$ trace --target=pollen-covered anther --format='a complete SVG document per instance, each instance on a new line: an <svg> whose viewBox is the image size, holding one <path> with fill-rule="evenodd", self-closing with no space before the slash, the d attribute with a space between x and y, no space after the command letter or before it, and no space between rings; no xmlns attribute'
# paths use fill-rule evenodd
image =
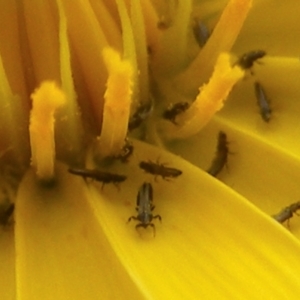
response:
<svg viewBox="0 0 300 300"><path fill-rule="evenodd" d="M39 179L43 181L51 180L54 176L55 145L54 128L55 120L54 115L56 110L66 102L65 95L61 89L52 81L44 81L34 92L31 96L32 100L32 108L30 116L30 124L29 128L31 151L31 165L36 169L36 173Z"/></svg>
<svg viewBox="0 0 300 300"><path fill-rule="evenodd" d="M234 85L243 77L245 72L238 66L232 66L230 56L228 53L222 53L218 58L212 75L208 83L204 85L199 89L199 93L196 99L190 107L186 111L179 115L176 120L179 126L175 126L171 124L166 128L166 138L185 138L196 134L207 124L216 112L220 110Z"/></svg>
<svg viewBox="0 0 300 300"><path fill-rule="evenodd" d="M133 68L129 60L121 59L120 54L113 49L108 47L103 50L103 57L109 74L107 82L107 88L104 96L105 100L104 105L103 120L101 134L98 140L96 154L102 157L110 156L119 154L124 144L127 133L132 95L133 78L134 74Z"/></svg>

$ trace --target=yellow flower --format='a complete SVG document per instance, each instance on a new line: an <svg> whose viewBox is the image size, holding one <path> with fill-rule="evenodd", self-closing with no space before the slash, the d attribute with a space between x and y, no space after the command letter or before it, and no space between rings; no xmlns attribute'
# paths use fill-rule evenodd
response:
<svg viewBox="0 0 300 300"><path fill-rule="evenodd" d="M5 0L0 14L1 148L1 223L1 299L298 299L300 266L298 255L300 250L300 222L296 217L290 220L289 229L269 216L298 201L297 182L299 152L297 140L297 119L300 90L296 84L300 69L296 31L300 9L295 0L275 5L269 1L253 1L249 0L213 1L129 1ZM161 216L162 221L138 218L140 222L125 224L131 216L136 217L137 194L144 182L149 182L153 188L153 207L146 208L146 217ZM216 178L206 173L214 157L218 134L221 130L229 138L224 148L229 148L228 166ZM109 158L122 154L128 126L135 112L145 106L148 117L139 128L132 130L130 138L135 150L125 163ZM144 172L138 165L149 160L183 172L178 177L167 180ZM271 112L269 123L262 118L255 100L254 82L259 82L270 99ZM87 180L68 172L69 167L72 172L89 176L85 169L99 169L122 177L105 177L107 182L127 179L116 186ZM238 55L257 49L266 51L267 55L257 61L251 70L245 70L238 61ZM199 47L193 34L193 24L200 20L213 31L204 46ZM168 107L178 102L184 103L184 112L165 120L162 116ZM14 224L7 219L15 202Z"/></svg>

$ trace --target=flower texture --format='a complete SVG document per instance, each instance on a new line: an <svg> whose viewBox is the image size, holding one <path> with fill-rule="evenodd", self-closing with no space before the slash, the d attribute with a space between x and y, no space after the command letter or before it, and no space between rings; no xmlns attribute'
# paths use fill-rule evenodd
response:
<svg viewBox="0 0 300 300"><path fill-rule="evenodd" d="M300 220L295 215L300 206L297 179L300 171L298 133L300 60L298 40L300 5L294 0L278 3L268 0L190 1L86 0L71 1L67 0L3 0L0 15L0 74L1 196L0 219L1 299L298 299L300 267Z"/></svg>

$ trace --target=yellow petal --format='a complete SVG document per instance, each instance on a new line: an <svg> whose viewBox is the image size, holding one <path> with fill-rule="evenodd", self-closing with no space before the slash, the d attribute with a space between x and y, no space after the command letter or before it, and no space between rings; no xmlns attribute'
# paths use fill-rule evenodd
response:
<svg viewBox="0 0 300 300"><path fill-rule="evenodd" d="M34 172L30 170L25 176L20 186L17 198L16 215L16 274L17 299L75 299L141 299L139 288L134 285L130 276L121 264L109 243L102 229L96 221L95 213L90 205L88 189L81 178L77 178L67 173L66 166L56 165L56 182L52 187L41 185L36 180ZM97 201L110 201L105 197L101 196Z"/></svg>
<svg viewBox="0 0 300 300"><path fill-rule="evenodd" d="M113 186L106 186L101 190L101 184L90 185L91 205L95 207L98 220L112 247L137 285L143 289L145 298L164 299L202 298L223 299L251 299L293 297L295 290L299 291L298 278L300 267L298 256L300 245L282 226L261 212L243 198L212 177L177 157L172 156L162 151L136 141L134 144L136 156L128 168L128 180L122 184L119 191ZM136 214L135 210L137 190L144 181L152 182L154 192L154 213L162 216L161 224L155 221L156 233L154 238L151 228L135 230L135 224L125 224L129 217ZM165 181L160 178L156 182L152 175L143 174L136 164L141 160L149 160L156 161L158 158L169 166L182 170L183 174L176 179ZM110 201L98 200L103 193Z"/></svg>

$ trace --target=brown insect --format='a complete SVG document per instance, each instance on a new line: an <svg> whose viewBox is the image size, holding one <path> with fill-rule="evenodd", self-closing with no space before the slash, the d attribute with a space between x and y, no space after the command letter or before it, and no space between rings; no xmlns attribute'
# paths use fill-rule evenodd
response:
<svg viewBox="0 0 300 300"><path fill-rule="evenodd" d="M255 82L254 85L255 89L255 93L260 110L260 113L262 118L265 122L269 122L271 117L272 110L271 110L269 101L264 90L260 84L259 82Z"/></svg>
<svg viewBox="0 0 300 300"><path fill-rule="evenodd" d="M153 235L155 236L156 230L155 231L155 226L152 222L152 220L158 218L161 222L161 217L162 216L158 215L153 216L152 211L153 211L155 207L153 204L153 189L151 184L146 182L140 187L140 188L137 195L137 202L136 206L137 216L131 216L128 220L129 223L132 219L141 222L134 227L137 229L140 227L142 227L146 229L148 226L152 227L153 231Z"/></svg>
<svg viewBox="0 0 300 300"><path fill-rule="evenodd" d="M215 177L218 175L227 163L229 151L227 137L226 133L222 131L220 131L218 135L218 138L217 149L215 157L210 167L207 171L207 173L208 173Z"/></svg>
<svg viewBox="0 0 300 300"><path fill-rule="evenodd" d="M127 176L123 175L115 174L107 172L100 171L95 169L85 169L69 168L68 171L72 174L83 177L83 178L86 182L87 178L90 178L97 181L102 182L102 188L105 184L112 183L118 188L119 188L118 184L126 180Z"/></svg>
<svg viewBox="0 0 300 300"><path fill-rule="evenodd" d="M177 125L176 120L175 122L177 115L178 115L182 113L188 109L190 105L188 102L177 102L179 103L174 103L169 105L169 106L163 113L163 118L169 120L176 125Z"/></svg>
<svg viewBox="0 0 300 300"><path fill-rule="evenodd" d="M141 161L139 165L139 167L145 171L146 172L151 174L155 176L155 179L157 176L161 176L163 179L167 180L170 178L175 178L182 174L182 171L174 168L167 167L163 164L156 163L149 161Z"/></svg>
<svg viewBox="0 0 300 300"><path fill-rule="evenodd" d="M254 63L259 59L265 56L266 54L266 52L262 50L253 50L255 51L251 51L244 54L239 58L236 64L238 64L241 68L245 70L250 69L252 68Z"/></svg>
<svg viewBox="0 0 300 300"><path fill-rule="evenodd" d="M131 131L139 127L140 125L151 113L153 106L152 100L147 103L143 105L141 105L131 117L128 124L128 131Z"/></svg>
<svg viewBox="0 0 300 300"><path fill-rule="evenodd" d="M274 219L280 223L284 223L286 220L288 225L289 227L289 222L290 218L292 218L294 214L298 215L300 214L297 214L297 211L300 210L300 202L296 202L286 207L279 212L279 213L272 216Z"/></svg>
<svg viewBox="0 0 300 300"><path fill-rule="evenodd" d="M205 45L211 34L211 33L207 26L202 22L196 19L194 21L193 30L194 36L199 46L202 47Z"/></svg>

